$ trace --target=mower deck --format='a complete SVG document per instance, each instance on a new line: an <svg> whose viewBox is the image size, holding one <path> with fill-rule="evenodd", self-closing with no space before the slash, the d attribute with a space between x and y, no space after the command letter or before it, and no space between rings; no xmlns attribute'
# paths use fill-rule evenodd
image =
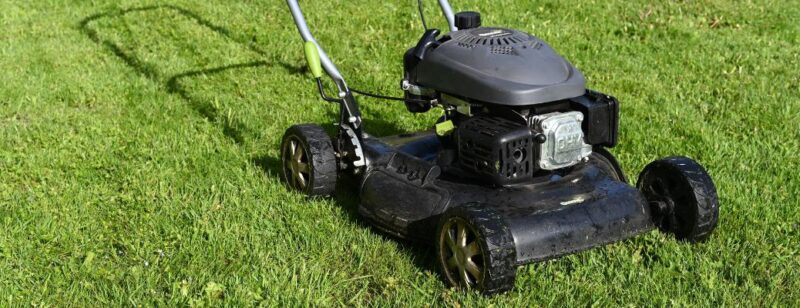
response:
<svg viewBox="0 0 800 308"><path fill-rule="evenodd" d="M431 132L379 138L367 138L365 144L366 154L370 163L361 183L361 201L359 212L385 230L402 237L431 242L440 214L451 208L468 204L479 204L496 212L512 235L516 250L516 263L521 264L548 259L631 237L653 229L649 208L645 199L636 188L611 178L591 162L575 167L564 175L556 174L534 178L530 182L508 187L493 187L442 175L433 155L438 144L437 137Z"/></svg>

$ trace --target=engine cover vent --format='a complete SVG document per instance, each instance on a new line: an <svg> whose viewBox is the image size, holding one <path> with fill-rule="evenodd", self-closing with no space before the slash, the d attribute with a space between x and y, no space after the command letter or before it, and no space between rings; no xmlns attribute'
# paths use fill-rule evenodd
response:
<svg viewBox="0 0 800 308"><path fill-rule="evenodd" d="M458 45L459 47L468 48L466 49L471 49L475 47L475 45L463 43L464 42L458 42L457 46Z"/></svg>
<svg viewBox="0 0 800 308"><path fill-rule="evenodd" d="M499 28L478 28L470 30L453 32L453 39L459 42L467 44L491 46L504 46L515 45L534 40L532 37L523 33Z"/></svg>
<svg viewBox="0 0 800 308"><path fill-rule="evenodd" d="M509 46L496 46L491 48L491 53L495 54L510 55L511 55L515 54L514 49L513 47Z"/></svg>

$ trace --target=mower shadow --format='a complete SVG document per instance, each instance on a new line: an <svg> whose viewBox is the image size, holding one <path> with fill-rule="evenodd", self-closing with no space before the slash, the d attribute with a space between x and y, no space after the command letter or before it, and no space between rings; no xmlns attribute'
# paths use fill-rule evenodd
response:
<svg viewBox="0 0 800 308"><path fill-rule="evenodd" d="M244 143L244 136L248 134L252 135L253 133L244 123L234 118L226 117L221 117L218 108L209 102L200 100L193 97L189 91L182 85L181 80L192 78L198 76L210 75L222 73L230 70L250 68L275 66L274 64L263 61L252 62L236 64L201 70L189 71L170 77L166 83L166 88L167 92L179 95L183 99L188 102L193 109L213 123L218 123L222 126L223 134L231 139L238 144ZM296 71L302 73L303 68L298 68L284 63L280 63L287 71L292 72Z"/></svg>
<svg viewBox="0 0 800 308"><path fill-rule="evenodd" d="M181 85L181 80L195 76L216 74L231 70L258 67L272 67L279 66L291 74L303 74L307 69L303 66L296 66L280 61L271 62L263 61L256 61L213 68L185 72L163 79L156 66L146 63L135 56L125 52L123 47L113 41L102 39L97 30L91 27L91 23L103 18L117 18L132 13L152 11L162 9L174 10L181 15L193 20L198 24L219 34L228 39L246 46L251 51L261 56L268 56L265 52L253 44L247 44L237 41L230 35L230 31L223 27L215 25L209 21L186 9L172 5L154 5L96 14L79 21L79 29L93 41L109 50L113 54L138 73L146 77L156 83L164 86L167 92L179 95L198 113L213 123L220 125L225 136L229 138L235 143L241 145L244 141L245 135L251 131L244 123L234 118L221 117L218 109L209 102L197 99Z"/></svg>
<svg viewBox="0 0 800 308"><path fill-rule="evenodd" d="M223 36L230 40L246 46L250 50L262 56L268 56L268 54L253 43L244 43L237 40L231 35L231 31L224 27L216 25L208 20L189 10L175 5L167 4L162 4L158 5L154 5L130 8L119 10L113 10L88 16L79 22L79 28L85 33L94 41L99 43L101 41L95 30L90 28L89 24L97 20L105 18L116 18L124 16L131 13L145 12L166 9L172 10L183 16L193 20L198 24Z"/></svg>
<svg viewBox="0 0 800 308"><path fill-rule="evenodd" d="M242 122L232 118L221 116L218 108L209 102L195 98L180 81L198 76L218 74L232 70L250 68L279 66L290 74L305 74L307 70L306 66L297 66L281 61L255 61L204 69L188 71L164 78L159 72L156 66L146 63L135 56L125 52L123 47L113 41L101 38L97 30L91 27L91 23L103 18L117 18L132 13L168 9L193 20L198 24L217 33L230 40L245 46L251 51L265 58L271 56L252 43L240 42L233 37L228 29L217 25L189 10L174 5L164 4L110 11L89 16L79 22L79 30L94 42L102 46L139 74L162 86L169 93L178 95L185 101L200 115L212 122L220 125L224 135L238 145L242 145L248 135L252 136L253 132ZM393 241L399 244L402 250L407 252L416 267L427 270L434 270L434 262L430 247L392 236L364 221L358 213L358 195L354 180L343 179L338 182L335 203L343 209L349 219L362 227L371 229L388 241ZM384 136L402 133L401 128L394 123L376 118L364 120L365 125L375 136ZM257 166L269 175L282 175L280 158L268 155L258 155L250 158L250 163ZM321 125L330 133L336 132L336 125L327 123ZM338 118L338 114L331 110L329 116L333 119Z"/></svg>

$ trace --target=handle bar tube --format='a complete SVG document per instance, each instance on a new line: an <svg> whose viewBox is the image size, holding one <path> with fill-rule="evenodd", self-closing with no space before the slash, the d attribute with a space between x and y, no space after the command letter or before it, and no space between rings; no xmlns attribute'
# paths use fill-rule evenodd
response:
<svg viewBox="0 0 800 308"><path fill-rule="evenodd" d="M453 11L448 1L446 0L438 0L439 4L444 15L447 21L450 28L450 31L456 31L458 30L456 26L455 25L455 20Z"/></svg>
<svg viewBox="0 0 800 308"><path fill-rule="evenodd" d="M347 93L349 90L345 81L338 69L325 52L319 45L314 37L311 33L306 22L298 3L297 0L287 0L287 3L299 32L304 41L312 42L317 46L322 66L327 73L334 81L339 89L340 92Z"/></svg>

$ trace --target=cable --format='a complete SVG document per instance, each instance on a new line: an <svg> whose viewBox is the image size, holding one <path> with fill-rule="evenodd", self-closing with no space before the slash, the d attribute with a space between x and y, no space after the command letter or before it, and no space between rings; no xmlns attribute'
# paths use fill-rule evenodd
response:
<svg viewBox="0 0 800 308"><path fill-rule="evenodd" d="M387 96L371 93L353 88L350 88L351 91L355 93L370 97L389 100L409 102L415 102L430 103L430 101L414 99L408 99L404 98ZM425 18L423 4L422 0L417 0L418 8L420 16L421 21L424 28L427 32L428 28Z"/></svg>
<svg viewBox="0 0 800 308"><path fill-rule="evenodd" d="M405 101L405 98L387 96L376 94L371 93L352 88L350 88L351 91L355 93L370 97L382 99L392 100L399 101Z"/></svg>
<svg viewBox="0 0 800 308"><path fill-rule="evenodd" d="M430 104L432 102L429 100L417 99L407 98L409 99L398 97L394 97L382 95L371 93L356 89L352 88L349 88L350 91L358 94L370 97L395 101L411 102L422 103Z"/></svg>
<svg viewBox="0 0 800 308"><path fill-rule="evenodd" d="M428 27L425 19L423 5L422 0L418 0L417 3L421 21L423 26L426 32L428 29Z"/></svg>

